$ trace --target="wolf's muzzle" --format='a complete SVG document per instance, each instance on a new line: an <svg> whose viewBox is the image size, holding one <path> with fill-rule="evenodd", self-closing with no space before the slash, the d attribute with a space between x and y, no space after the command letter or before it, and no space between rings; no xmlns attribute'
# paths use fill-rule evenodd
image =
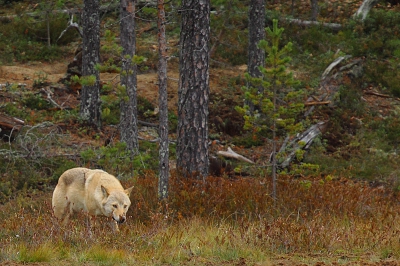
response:
<svg viewBox="0 0 400 266"><path fill-rule="evenodd" d="M113 217L114 220L119 224L121 224L125 222L126 220L126 218L122 216L120 216L119 219L120 220L118 220Z"/></svg>

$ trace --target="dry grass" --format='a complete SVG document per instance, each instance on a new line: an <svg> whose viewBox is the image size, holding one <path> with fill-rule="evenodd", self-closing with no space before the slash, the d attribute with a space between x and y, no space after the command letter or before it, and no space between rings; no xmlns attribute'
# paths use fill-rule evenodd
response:
<svg viewBox="0 0 400 266"><path fill-rule="evenodd" d="M372 188L366 184L343 180L328 181L281 178L279 185L278 201L274 204L269 195L269 181L251 178L234 180L219 178L210 178L206 186L193 180L189 182L171 181L171 196L168 206L159 206L156 199L156 179L151 173L135 181L136 191L127 223L121 226L121 234L114 235L106 218L98 218L96 227L89 232L83 214L78 215L67 228L60 227L58 221L52 216L50 204L51 192L42 192L30 195L23 195L0 207L1 228L0 233L0 263L10 261L14 263L43 263L63 265L83 264L88 265L228 265L276 265L277 261L286 263L280 265L295 265L337 261L344 263L363 261L378 262L389 258L393 260L400 259L400 245L399 198L397 194L382 187Z"/></svg>

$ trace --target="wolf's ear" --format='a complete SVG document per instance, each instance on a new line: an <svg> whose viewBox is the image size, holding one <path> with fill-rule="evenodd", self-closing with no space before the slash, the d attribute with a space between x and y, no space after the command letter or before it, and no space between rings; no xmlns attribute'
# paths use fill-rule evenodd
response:
<svg viewBox="0 0 400 266"><path fill-rule="evenodd" d="M107 189L102 185L101 184L101 188L104 198L107 198L109 195L109 193Z"/></svg>
<svg viewBox="0 0 400 266"><path fill-rule="evenodd" d="M127 189L125 189L125 192L129 197L134 187L133 185L132 187L131 187Z"/></svg>

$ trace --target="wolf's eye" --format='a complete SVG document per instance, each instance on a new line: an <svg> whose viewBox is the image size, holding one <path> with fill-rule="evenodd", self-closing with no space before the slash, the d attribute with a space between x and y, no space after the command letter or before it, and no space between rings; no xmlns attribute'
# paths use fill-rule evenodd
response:
<svg viewBox="0 0 400 266"><path fill-rule="evenodd" d="M117 208L118 207L115 203L113 206L113 208Z"/></svg>
<svg viewBox="0 0 400 266"><path fill-rule="evenodd" d="M124 208L127 208L127 205L124 205Z"/></svg>

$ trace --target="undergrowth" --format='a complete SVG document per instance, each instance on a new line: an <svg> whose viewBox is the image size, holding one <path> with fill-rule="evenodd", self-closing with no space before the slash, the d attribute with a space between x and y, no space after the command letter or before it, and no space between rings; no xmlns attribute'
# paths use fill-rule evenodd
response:
<svg viewBox="0 0 400 266"><path fill-rule="evenodd" d="M196 180L181 180L172 175L170 197L167 205L160 205L157 200L157 178L151 171L138 178L123 182L125 186L135 184L135 190L131 198L132 205L128 213L128 221L120 226L121 234L112 233L108 219L100 216L96 220L97 226L90 231L86 226L85 216L79 213L68 227L62 227L52 215L50 193L36 192L0 206L0 218L3 222L0 232L0 262L13 261L24 263L45 262L53 264L84 263L88 265L154 265L165 264L218 265L222 263L237 263L244 259L247 264L261 263L268 264L273 254L312 253L334 258L351 254L354 261L368 253L383 259L389 257L400 258L399 229L399 195L382 187L372 188L364 182L355 182L342 178L331 177L310 179L296 179L281 177L278 184L277 201L273 202L270 196L271 184L268 178L241 178L235 179L209 178L206 184Z"/></svg>

